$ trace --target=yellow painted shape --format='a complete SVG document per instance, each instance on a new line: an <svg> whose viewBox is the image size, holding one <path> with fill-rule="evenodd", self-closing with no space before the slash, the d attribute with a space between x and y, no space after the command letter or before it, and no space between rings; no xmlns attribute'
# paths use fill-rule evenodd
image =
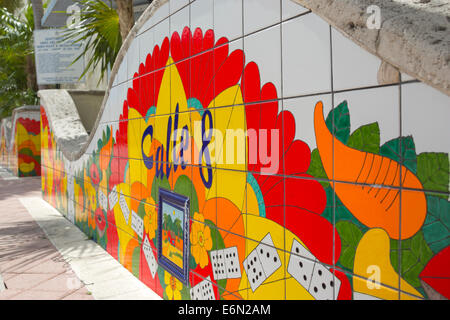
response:
<svg viewBox="0 0 450 320"><path fill-rule="evenodd" d="M390 259L390 240L388 234L382 228L375 228L367 231L360 241L356 250L353 273L355 274L353 284L353 290L383 299L394 300L398 300L398 292L387 287L398 288L399 282L399 276L392 266ZM400 278L400 285L403 291L417 296L422 297L420 293L405 281ZM414 297L402 293L400 299L414 299ZM370 283L372 279L382 284L377 288ZM361 280L358 276L369 280L370 281ZM379 278L376 277L379 273Z"/></svg>
<svg viewBox="0 0 450 320"><path fill-rule="evenodd" d="M211 161L218 168L213 170L214 181L207 198L220 197L226 198L232 202L239 208L241 208L245 198L246 173L237 174L229 170L236 170L241 172L246 170L246 139L245 134L246 130L245 111L243 107L224 107L212 111L213 121L213 127L215 130L214 138L209 145L215 151L211 153ZM220 93L210 104L208 108L220 106L230 106L236 103L242 103L242 94L239 86L233 86ZM235 158L228 164L226 155L227 135L227 129L234 133L239 132L244 133L242 147L237 150L227 150L230 152L234 152ZM200 141L196 131L196 141ZM238 161L240 156L242 156L243 161ZM230 140L234 138L229 137Z"/></svg>
<svg viewBox="0 0 450 320"><path fill-rule="evenodd" d="M285 236L286 247L291 244L294 239L306 247L300 239L287 229L273 221L253 214L248 214L243 219L247 238L258 240L262 240L269 231L276 248L285 248L283 240ZM277 250L279 256L283 265L264 281L265 282L253 292L249 286L246 272L243 270L239 290L244 290L248 288L248 299L273 299L280 296L280 294L284 294L284 286L285 281L275 281L276 285L272 286L268 286L263 284L272 281L282 279L290 275L286 272L290 256L289 252L284 252L281 250ZM286 288L286 295L289 299L308 300L313 299L306 289L293 279L295 281L288 280ZM259 242L250 240L246 240L247 252L247 256L257 246ZM283 287L283 293L274 289Z"/></svg>
<svg viewBox="0 0 450 320"><path fill-rule="evenodd" d="M126 221L124 215L118 201L113 209L114 211L115 222L117 227L117 231L120 244L120 251L119 253L120 257L120 261L125 261L128 244L133 238L134 231L131 227L131 200L129 197L125 197L126 202L130 212L128 221ZM125 194L130 194L130 188L128 184L124 183L117 184L117 193L120 194L120 193Z"/></svg>
<svg viewBox="0 0 450 320"><path fill-rule="evenodd" d="M35 167L35 163L33 162L28 163L22 162L19 165L20 170L25 173L28 173L32 171Z"/></svg>

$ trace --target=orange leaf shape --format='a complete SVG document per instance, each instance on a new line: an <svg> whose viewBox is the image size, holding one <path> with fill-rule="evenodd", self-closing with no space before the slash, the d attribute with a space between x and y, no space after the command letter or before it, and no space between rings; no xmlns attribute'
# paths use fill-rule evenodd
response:
<svg viewBox="0 0 450 320"><path fill-rule="evenodd" d="M371 228L379 227L384 229L392 239L406 239L414 235L423 225L427 211L426 199L421 182L410 170L393 160L383 156L350 148L334 137L328 129L324 119L322 102L318 102L315 107L314 122L317 147L327 176L337 181L352 182L354 183L335 183L334 190L342 202L360 222ZM400 176L402 180L402 188L410 188L420 190L416 192L411 191L407 192L400 190ZM371 187L370 185L387 186L387 188ZM402 211L400 224L400 206ZM334 164L333 161L333 149L334 151Z"/></svg>

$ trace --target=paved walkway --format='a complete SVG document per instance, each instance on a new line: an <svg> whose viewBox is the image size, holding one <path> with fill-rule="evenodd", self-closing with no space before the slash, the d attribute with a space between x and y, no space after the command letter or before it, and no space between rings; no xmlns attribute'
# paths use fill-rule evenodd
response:
<svg viewBox="0 0 450 320"><path fill-rule="evenodd" d="M104 299L161 299L156 294L138 280L96 243L88 239L81 231L41 198L41 185L40 177L24 178L16 179L0 168L0 300L65 300L72 299L81 300ZM1 284L3 279L5 290Z"/></svg>

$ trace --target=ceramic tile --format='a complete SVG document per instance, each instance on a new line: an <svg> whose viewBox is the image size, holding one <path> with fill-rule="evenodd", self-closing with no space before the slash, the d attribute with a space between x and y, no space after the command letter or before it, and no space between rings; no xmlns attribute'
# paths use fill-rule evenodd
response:
<svg viewBox="0 0 450 320"><path fill-rule="evenodd" d="M190 25L190 6L187 6L170 16L170 34L171 36L174 32L178 32L181 35L185 27L189 27Z"/></svg>
<svg viewBox="0 0 450 320"><path fill-rule="evenodd" d="M163 42L166 37L170 39L170 25L169 18L166 18L152 28L154 36L154 44L159 46L160 49L163 43Z"/></svg>
<svg viewBox="0 0 450 320"><path fill-rule="evenodd" d="M157 24L169 16L169 10L170 2L172 1L167 1L156 10L154 14L150 19L151 19L151 23L150 26L153 26Z"/></svg>
<svg viewBox="0 0 450 320"><path fill-rule="evenodd" d="M450 137L450 129L448 122L450 118L449 99L446 95L422 83L411 83L402 85L402 136L413 136L417 154L428 152L437 152L450 153L450 140L443 137Z"/></svg>
<svg viewBox="0 0 450 320"><path fill-rule="evenodd" d="M243 236L244 236L244 226L242 213L245 213L246 209L246 179L247 173L229 170L216 169L213 174L213 178L216 182L215 199L211 200L213 203L208 205L212 208L208 209L212 211L214 203L216 205L217 217L217 224L218 228Z"/></svg>
<svg viewBox="0 0 450 320"><path fill-rule="evenodd" d="M298 4L291 0L282 0L282 19L283 21L287 19L291 18L295 16L309 11L308 9Z"/></svg>
<svg viewBox="0 0 450 320"><path fill-rule="evenodd" d="M139 63L143 63L146 64L146 62L147 56L152 54L155 43L154 42L154 35L153 30L149 30L145 32L138 36L139 46Z"/></svg>
<svg viewBox="0 0 450 320"><path fill-rule="evenodd" d="M170 0L169 2L169 6L170 14L172 14L188 4L189 4L189 0Z"/></svg>
<svg viewBox="0 0 450 320"><path fill-rule="evenodd" d="M364 90L357 90L335 94L335 108L333 112L336 116L334 126L336 134L336 140L334 144L334 165L335 179L339 181L349 181L362 183L399 186L400 160L398 156L399 152L400 121L399 116L399 91L397 86L391 86Z"/></svg>
<svg viewBox="0 0 450 320"><path fill-rule="evenodd" d="M258 65L260 76L261 86L269 82L273 84L279 96L281 97L281 40L280 26L278 25L267 29L266 29L250 35L244 38L244 44L246 59L246 63L254 62Z"/></svg>
<svg viewBox="0 0 450 320"><path fill-rule="evenodd" d="M444 221L440 220L441 214L440 210L446 207L447 199L439 197L443 195L427 194L422 191L402 190L401 197L401 231L400 229L401 240L391 240L391 259L394 270L401 275L400 288L406 295L400 299L407 299L407 295L417 296L422 298L426 297L422 280L426 278L425 274L432 268L424 270L435 254L440 249L445 247L449 242L444 239L449 237L445 227ZM436 273L434 276L439 277Z"/></svg>
<svg viewBox="0 0 450 320"><path fill-rule="evenodd" d="M221 37L225 37L229 40L233 40L243 36L243 26L242 21L243 17L242 10L242 0L229 0L225 1L221 0L214 0L214 30L216 39L220 39Z"/></svg>
<svg viewBox="0 0 450 320"><path fill-rule="evenodd" d="M332 106L331 94L322 95L298 98L284 99L283 104L283 111L285 111L285 132L289 133L289 136L296 140L301 140L308 145L310 152L312 152L317 149L316 136L314 125L314 112L319 102L322 102L323 108L323 116L326 118L331 110ZM285 149L288 150L290 144L285 146ZM287 113L291 113L288 118ZM316 159L312 159L313 162Z"/></svg>
<svg viewBox="0 0 450 320"><path fill-rule="evenodd" d="M127 52L127 80L133 79L137 74L139 72L140 56L139 42L139 38L135 38L131 43L131 44Z"/></svg>
<svg viewBox="0 0 450 320"><path fill-rule="evenodd" d="M333 63L333 86L334 90L342 90L346 89L378 85L377 74L382 61L379 58L366 51L354 42L343 35L338 31L332 27Z"/></svg>
<svg viewBox="0 0 450 320"><path fill-rule="evenodd" d="M244 26L244 34L246 35L250 33L274 24L281 21L280 7L281 9L280 0L243 0Z"/></svg>
<svg viewBox="0 0 450 320"><path fill-rule="evenodd" d="M277 244L284 245L277 238L273 230L260 230L261 239L258 241L247 239L247 255L243 260L242 264L243 270L242 274L241 287L248 281L248 299L252 300L269 299L284 299L285 285L284 281L285 277L284 267L285 261L285 256L283 248L276 248ZM263 239L264 244L261 243Z"/></svg>
<svg viewBox="0 0 450 320"><path fill-rule="evenodd" d="M215 102L214 119L214 154L212 160L216 167L222 169L244 171L248 168L246 167L247 159L246 153L241 151L246 149L247 138L246 133L243 129L245 126L245 108L243 105L227 106L222 106L222 104L228 105L229 104L233 105L236 101L236 96L239 96L239 92L238 87L234 87L223 93L222 96L228 95L229 100L218 97Z"/></svg>
<svg viewBox="0 0 450 320"><path fill-rule="evenodd" d="M338 277L334 269L317 261L313 261L305 257L290 254L290 261L288 273L289 277L286 281L286 299L324 300L331 300L344 299L343 291L347 290L347 300L351 299L351 289L348 291L350 285L345 275L343 274ZM300 244L297 243L296 250Z"/></svg>
<svg viewBox="0 0 450 320"><path fill-rule="evenodd" d="M320 92L327 92L331 91L330 56L330 29L328 24L319 17L312 13L287 21L282 24L282 39L283 97L288 97L315 93Z"/></svg>
<svg viewBox="0 0 450 320"><path fill-rule="evenodd" d="M117 78L117 84L120 84L126 82L127 78L128 68L127 70L128 52L123 58L121 62L116 76Z"/></svg>
<svg viewBox="0 0 450 320"><path fill-rule="evenodd" d="M197 0L190 5L190 22L191 30L196 30L194 29L199 28L205 32L210 29L213 30L214 28L214 0Z"/></svg>
<svg viewBox="0 0 450 320"><path fill-rule="evenodd" d="M399 300L400 296L400 292L398 290L398 286L394 287L386 286L377 282L374 283L376 273L372 271L374 276L371 278L364 278L353 276L353 286L354 290L353 295L353 300Z"/></svg>
<svg viewBox="0 0 450 320"><path fill-rule="evenodd" d="M190 296L186 297L184 299L197 300L220 300L220 293L224 290L220 290L217 282L212 279L211 275L196 269L195 271L191 271L189 275L189 282L190 286L186 287L187 291L186 294ZM201 288L197 287L200 286ZM185 290L185 288L182 289Z"/></svg>

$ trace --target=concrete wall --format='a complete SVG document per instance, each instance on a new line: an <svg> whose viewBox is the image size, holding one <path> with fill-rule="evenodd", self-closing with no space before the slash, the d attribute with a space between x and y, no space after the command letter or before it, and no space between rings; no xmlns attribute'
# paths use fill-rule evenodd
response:
<svg viewBox="0 0 450 320"><path fill-rule="evenodd" d="M105 92L100 90L96 91L69 90L68 90L70 95L74 101L81 119L83 125L89 134L94 126L96 118L99 113Z"/></svg>
<svg viewBox="0 0 450 320"><path fill-rule="evenodd" d="M378 76L389 69L380 58L366 51L310 10L288 0L181 1L154 1L125 41L112 72L111 79L92 133L87 136L70 95L57 91L41 91L42 183L43 197L102 246L140 280L166 299L437 299L450 297L449 178L449 96L403 73L393 77ZM159 197L163 189L190 201L183 207L171 207Z"/></svg>

